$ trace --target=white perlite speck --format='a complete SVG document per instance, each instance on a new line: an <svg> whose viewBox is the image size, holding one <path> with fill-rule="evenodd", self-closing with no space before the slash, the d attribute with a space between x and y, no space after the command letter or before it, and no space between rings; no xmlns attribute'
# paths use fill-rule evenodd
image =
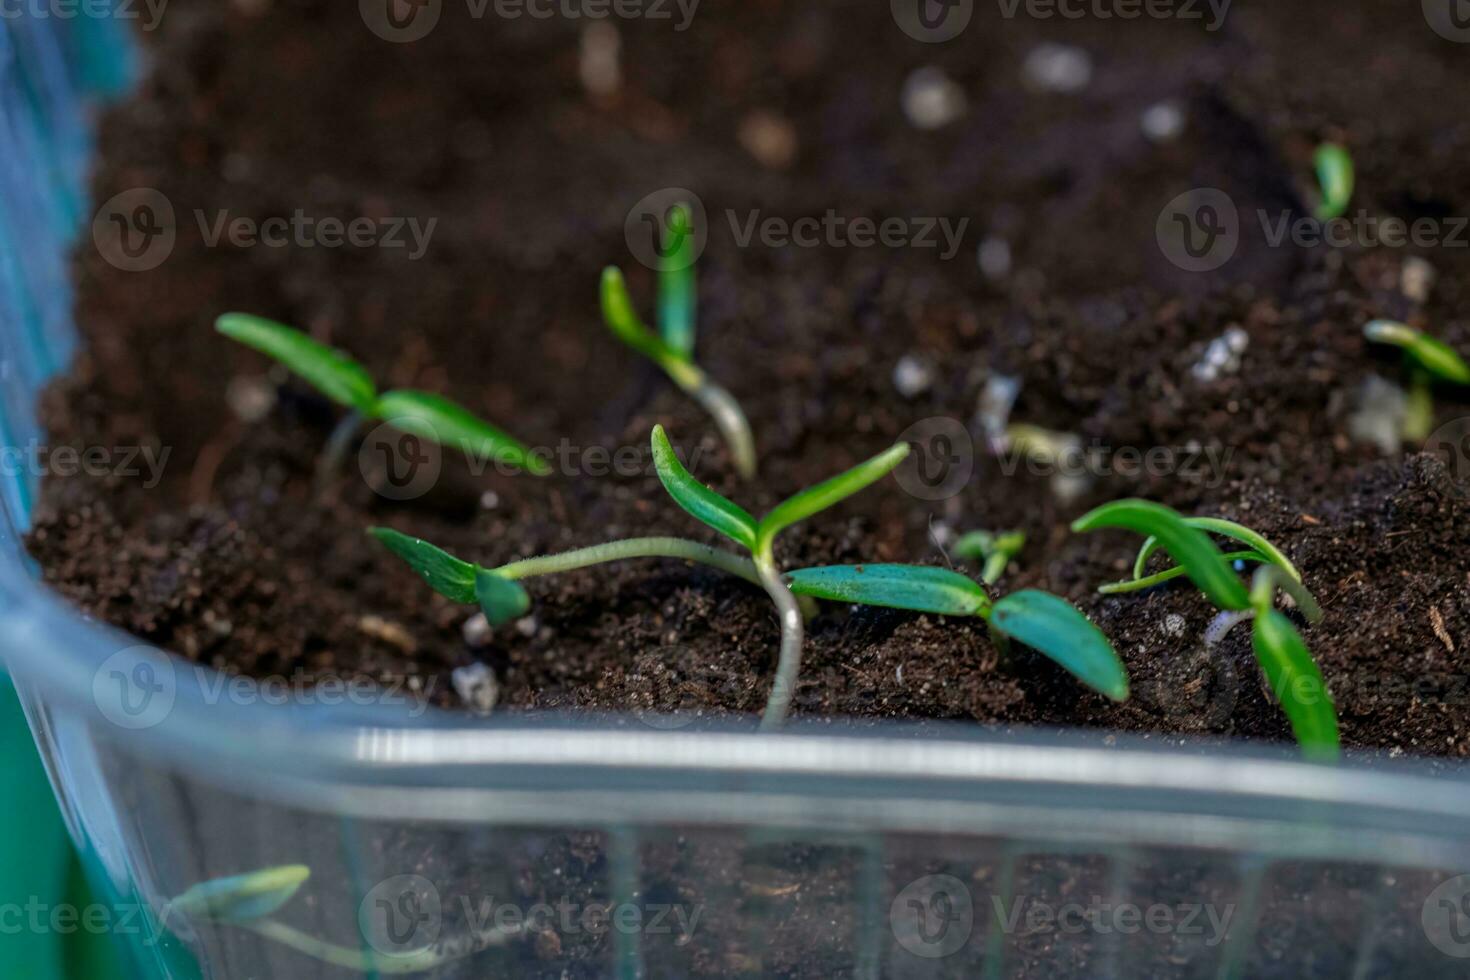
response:
<svg viewBox="0 0 1470 980"><path fill-rule="evenodd" d="M1030 84L1045 91L1071 93L1083 90L1090 84L1092 73L1092 62L1089 53L1078 47L1048 42L1038 46L1027 55L1023 68L1024 76Z"/></svg>
<svg viewBox="0 0 1470 980"><path fill-rule="evenodd" d="M1171 613L1166 616L1163 625L1163 630L1165 634L1171 637L1179 637L1184 635L1186 627L1186 621L1183 616L1176 613Z"/></svg>
<svg viewBox="0 0 1470 980"><path fill-rule="evenodd" d="M1145 136L1151 141L1157 143L1167 143L1178 137L1184 128L1185 119L1181 106L1176 102L1169 99L1152 105L1146 109L1140 118L1140 125Z"/></svg>
<svg viewBox="0 0 1470 980"><path fill-rule="evenodd" d="M1211 341L1200 361L1193 366L1192 371L1195 378L1202 381L1212 381L1222 375L1234 374L1240 370L1243 354L1249 346L1249 335L1241 327L1232 325L1223 335Z"/></svg>
<svg viewBox="0 0 1470 980"><path fill-rule="evenodd" d="M472 664L454 669L451 675L452 684L456 692L470 710L477 714L486 715L490 714L498 701L499 685L493 671L484 663L477 662Z"/></svg>
<svg viewBox="0 0 1470 980"><path fill-rule="evenodd" d="M988 236L983 239L978 248L977 257L979 267L983 275L991 281L1001 280L1008 276L1012 267L1012 256L1009 244L1005 239L995 236Z"/></svg>
<svg viewBox="0 0 1470 980"><path fill-rule="evenodd" d="M484 613L476 613L465 621L462 627L462 636L467 645L473 648L480 648L488 645L492 634L492 630Z"/></svg>
<svg viewBox="0 0 1470 980"><path fill-rule="evenodd" d="M914 398L928 390L933 382L933 371L928 361L920 356L912 355L905 355L896 363L892 377L893 383L899 394L905 398Z"/></svg>
<svg viewBox="0 0 1470 980"><path fill-rule="evenodd" d="M915 70L906 79L900 96L904 113L912 125L923 130L939 129L961 117L966 112L967 100L963 89L938 68L927 66Z"/></svg>
<svg viewBox="0 0 1470 980"><path fill-rule="evenodd" d="M1405 297L1418 304L1424 304L1428 299L1437 276L1434 266L1424 259L1416 256L1408 256L1403 261L1400 272L1400 291Z"/></svg>

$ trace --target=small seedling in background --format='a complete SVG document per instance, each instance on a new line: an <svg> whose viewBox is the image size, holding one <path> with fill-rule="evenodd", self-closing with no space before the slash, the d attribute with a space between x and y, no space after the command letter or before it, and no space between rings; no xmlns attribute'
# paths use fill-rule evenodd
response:
<svg viewBox="0 0 1470 980"><path fill-rule="evenodd" d="M1084 532L1106 528L1125 528L1148 536L1135 564L1133 581L1103 587L1100 591L1114 593L1146 588L1185 574L1222 612L1205 636L1209 645L1217 644L1228 630L1243 619L1254 618L1253 645L1256 657L1292 726L1295 737L1305 753L1316 758L1333 758L1340 752L1336 714L1321 675L1306 646L1288 619L1273 607L1277 590L1287 593L1310 624L1321 621L1320 606L1302 584L1299 572L1276 547L1255 531L1234 523L1211 518L1186 518L1166 506L1142 500L1122 500L1099 507L1073 522L1073 531ZM1208 537L1207 530L1248 544L1251 550L1234 554L1261 563L1249 592L1233 571L1228 559ZM1154 576L1142 576L1148 557L1160 547L1178 563L1178 567Z"/></svg>
<svg viewBox="0 0 1470 980"><path fill-rule="evenodd" d="M1354 189L1355 179L1354 164L1348 151L1340 145L1332 143L1324 143L1317 148L1314 155L1314 163L1320 190L1320 199L1313 215L1320 221L1326 221L1342 216L1346 211Z"/></svg>
<svg viewBox="0 0 1470 980"><path fill-rule="evenodd" d="M198 883L168 902L163 915L165 924L174 914L185 917L197 925L205 922L242 928L326 964L359 974L395 974L420 973L504 943L524 933L524 927L497 924L492 930L476 930L473 942L439 943L403 953L382 952L367 948L351 948L324 941L270 917L293 898L310 876L310 869L303 865L289 865ZM373 937L363 936L369 946Z"/></svg>
<svg viewBox="0 0 1470 980"><path fill-rule="evenodd" d="M745 414L731 394L713 382L693 360L696 291L694 265L690 253L693 248L692 218L689 209L682 205L672 209L670 233L678 237L669 250L671 257L658 274L658 334L649 329L636 314L620 269L610 266L604 270L601 285L601 308L606 325L623 343L654 362L681 388L709 412L728 447L738 473L746 480L753 478L758 468L753 437Z"/></svg>
<svg viewBox="0 0 1470 980"><path fill-rule="evenodd" d="M476 417L462 406L436 394L411 390L397 390L378 394L375 382L365 368L346 354L316 341L297 329L252 315L232 313L219 317L215 324L219 333L271 357L311 384L329 399L350 409L331 434L318 464L317 486L320 491L339 467L351 439L365 419L383 421L439 444L458 448L469 456L502 462L537 475L549 474L550 466L513 437Z"/></svg>
<svg viewBox="0 0 1470 980"><path fill-rule="evenodd" d="M1470 385L1470 365L1448 345L1401 322L1379 319L1365 324L1364 334L1370 341L1399 347L1403 350L1410 369L1411 379L1403 435L1411 441L1418 442L1428 437L1433 428L1434 416L1431 384L1436 379L1459 385Z"/></svg>
<svg viewBox="0 0 1470 980"><path fill-rule="evenodd" d="M955 544L953 549L956 555L966 560L983 562L981 579L988 585L994 585L1004 573L1011 560L1018 555L1024 546L1026 539L1024 532L1016 531L997 533L979 530L963 534Z"/></svg>

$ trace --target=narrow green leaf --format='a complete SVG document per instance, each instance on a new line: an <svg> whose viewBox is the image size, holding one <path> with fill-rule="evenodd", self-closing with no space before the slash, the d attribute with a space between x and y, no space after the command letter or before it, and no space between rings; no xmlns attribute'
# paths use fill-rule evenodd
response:
<svg viewBox="0 0 1470 980"><path fill-rule="evenodd" d="M211 880L194 885L169 902L170 913L180 913L197 921L245 922L265 917L275 912L293 897L312 872L305 865L287 865L235 876Z"/></svg>
<svg viewBox="0 0 1470 980"><path fill-rule="evenodd" d="M345 353L317 342L297 329L253 315L228 312L217 319L215 325L218 332L276 360L307 381L333 401L369 415L376 396L376 385L367 370Z"/></svg>
<svg viewBox="0 0 1470 980"><path fill-rule="evenodd" d="M1057 662L1088 686L1115 701L1124 702L1129 696L1128 678L1124 666L1105 635L1078 610L1059 596L1037 590L1022 590L1003 597L995 603L989 618L992 625L1002 633L1035 649Z"/></svg>
<svg viewBox="0 0 1470 980"><path fill-rule="evenodd" d="M437 592L456 602L473 603L477 601L475 585L477 566L461 560L432 544L388 528L374 527L369 529L370 534L405 562Z"/></svg>
<svg viewBox="0 0 1470 980"><path fill-rule="evenodd" d="M1249 608L1249 597L1246 589L1218 549L1203 531L1191 526L1174 510L1149 501L1130 499L1103 505L1072 523L1073 531L1085 532L1108 527L1122 528L1157 537L1162 545L1206 596L1222 609L1241 610Z"/></svg>
<svg viewBox="0 0 1470 980"><path fill-rule="evenodd" d="M687 205L681 204L672 209L669 222L669 234L679 237L670 259L658 273L658 319L659 331L667 345L687 359L692 356L695 344L696 302L696 275L693 255L696 243L692 213Z"/></svg>
<svg viewBox="0 0 1470 980"><path fill-rule="evenodd" d="M609 266L604 270L601 283L601 304L604 320L615 336L628 346L660 366L682 387L687 389L698 385L704 376L686 355L671 346L646 326L635 311L622 274L616 267Z"/></svg>
<svg viewBox="0 0 1470 980"><path fill-rule="evenodd" d="M952 549L959 557L969 560L983 560L982 580L993 586L1003 574L1010 561L1023 549L1026 539L1024 532L1013 531L996 534L981 530L966 533L960 537Z"/></svg>
<svg viewBox="0 0 1470 980"><path fill-rule="evenodd" d="M755 550L757 538L757 526L753 517L741 507L705 486L693 477L678 459L661 425L656 425L651 434L652 451L657 473L667 492L691 516L749 549Z"/></svg>
<svg viewBox="0 0 1470 980"><path fill-rule="evenodd" d="M988 595L982 587L966 576L943 568L895 564L827 566L797 570L788 575L790 590L795 593L829 600L959 616L983 615L990 605Z"/></svg>
<svg viewBox="0 0 1470 980"><path fill-rule="evenodd" d="M1346 211L1354 189L1355 173L1352 158L1345 148L1337 144L1325 143L1318 147L1314 155L1314 161L1322 198L1314 213L1319 222L1339 217Z"/></svg>
<svg viewBox="0 0 1470 980"><path fill-rule="evenodd" d="M1231 521L1206 517L1185 517L1185 523L1193 527L1233 539L1247 545L1265 559L1281 568L1300 583L1302 577L1294 565L1278 548L1262 535L1252 529ZM1134 565L1134 578L1141 578L1148 559L1160 546L1157 538L1151 536L1143 544Z"/></svg>
<svg viewBox="0 0 1470 980"><path fill-rule="evenodd" d="M757 550L765 549L780 531L834 505L884 477L902 462L911 451L907 443L899 443L849 470L794 495L775 507L759 522Z"/></svg>
<svg viewBox="0 0 1470 980"><path fill-rule="evenodd" d="M541 476L551 473L549 464L512 436L480 419L463 406L439 395L413 390L396 390L383 394L373 407L375 417L442 445L459 449L468 456L505 463Z"/></svg>
<svg viewBox="0 0 1470 980"><path fill-rule="evenodd" d="M474 583L475 596L490 625L499 625L521 618L530 609L530 597L520 585L490 570L481 568L477 570Z"/></svg>
<svg viewBox="0 0 1470 980"><path fill-rule="evenodd" d="M1309 623L1316 624L1322 620L1323 613L1319 604L1303 584L1275 565L1267 564L1255 572L1250 592L1252 607L1259 613L1274 607L1275 591L1279 589L1287 593L1295 603L1298 610Z"/></svg>
<svg viewBox="0 0 1470 980"><path fill-rule="evenodd" d="M1470 385L1470 367L1460 355L1443 342L1401 322L1381 319L1371 321L1364 326L1364 334L1371 341L1397 346L1405 350L1411 359L1438 378L1462 385Z"/></svg>
<svg viewBox="0 0 1470 980"><path fill-rule="evenodd" d="M1167 569L1149 576L1125 580L1101 586L1096 590L1101 594L1108 595L1142 591L1186 575L1186 570L1179 566L1172 566ZM1227 552L1223 556L1226 561L1232 564L1237 561L1270 562L1265 556L1250 550Z"/></svg>
<svg viewBox="0 0 1470 980"><path fill-rule="evenodd" d="M1272 608L1257 613L1251 641L1257 658L1290 723L1297 741L1307 755L1330 760L1340 754L1340 745L1337 715L1323 677L1302 638L1285 615Z"/></svg>

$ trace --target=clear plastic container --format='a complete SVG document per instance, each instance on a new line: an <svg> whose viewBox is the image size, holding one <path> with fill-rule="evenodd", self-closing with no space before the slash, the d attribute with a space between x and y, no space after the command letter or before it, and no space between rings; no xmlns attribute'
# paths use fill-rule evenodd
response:
<svg viewBox="0 0 1470 980"><path fill-rule="evenodd" d="M446 958L423 976L1169 977L1462 977L1470 960L1470 780L1462 767L1409 760L1352 760L1331 768L1236 744L1160 744L1082 733L1006 737L959 725L947 728L800 726L776 737L657 718L473 718L388 704L277 704L279 697L139 647L131 637L85 618L38 583L21 541L36 479L24 471L5 481L0 529L0 653L17 686L72 834L117 896L115 931L131 940L140 963L166 977L370 977L404 964L392 955L438 943ZM40 439L33 408L38 388L70 350L64 257L73 231L85 225L78 160L87 138L76 65L40 86L14 55L25 21L0 24L0 102L6 111L0 223L0 423L9 447ZM307 865L311 878L271 918L275 931L186 917L166 903L199 882L285 865ZM51 51L87 49L113 66L120 52L53 31ZM291 947L331 942L341 964L331 967ZM26 112L33 143L12 142Z"/></svg>

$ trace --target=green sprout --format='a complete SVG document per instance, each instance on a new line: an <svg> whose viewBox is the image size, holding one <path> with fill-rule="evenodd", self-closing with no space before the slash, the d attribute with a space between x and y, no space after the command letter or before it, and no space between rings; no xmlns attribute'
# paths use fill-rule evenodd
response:
<svg viewBox="0 0 1470 980"><path fill-rule="evenodd" d="M352 948L325 941L270 917L293 898L310 876L310 869L303 865L289 865L198 883L167 903L163 919L177 913L195 922L209 922L241 928L330 965L360 974L405 974L425 971L505 943L524 932L524 927L497 926L489 930L477 930L472 940L460 943L440 943L401 953ZM371 946L371 937L363 936L365 946Z"/></svg>
<svg viewBox="0 0 1470 980"><path fill-rule="evenodd" d="M1023 549L1026 539L1024 532L1018 531L996 533L978 530L963 534L954 545L954 552L963 559L983 562L981 579L988 585L994 585L1004 573L1009 563Z"/></svg>
<svg viewBox="0 0 1470 980"><path fill-rule="evenodd" d="M467 408L436 394L412 390L394 390L379 395L373 378L362 365L343 352L319 343L297 329L256 316L231 312L216 319L216 331L276 360L312 385L329 399L349 409L330 436L317 467L317 485L320 490L339 467L350 440L365 420L380 420L437 444L459 447L467 456L502 462L541 477L551 472L550 465L513 437L475 416Z"/></svg>
<svg viewBox="0 0 1470 980"><path fill-rule="evenodd" d="M636 313L620 269L610 266L604 270L601 283L601 306L604 319L612 333L627 346L652 361L710 414L728 447L738 473L746 480L753 478L757 468L756 450L749 423L739 404L729 392L713 382L693 360L696 291L693 252L692 216L686 205L673 208L670 223L679 239L658 274L658 334L648 328Z"/></svg>
<svg viewBox="0 0 1470 980"><path fill-rule="evenodd" d="M1415 443L1427 438L1433 428L1434 417L1432 383L1436 379L1459 385L1470 385L1470 367L1462 357L1443 342L1401 322L1376 318L1364 326L1364 334L1370 341L1399 347L1403 350L1410 369L1410 383L1407 410L1403 431L1404 436Z"/></svg>
<svg viewBox="0 0 1470 980"><path fill-rule="evenodd" d="M1354 163L1346 148L1334 143L1324 143L1317 148L1314 154L1314 163L1320 189L1320 199L1313 215L1320 221L1327 221L1341 216L1345 213L1354 189L1355 179Z"/></svg>
<svg viewBox="0 0 1470 980"><path fill-rule="evenodd" d="M1252 643L1256 658L1281 704L1303 753L1315 758L1335 758L1340 750L1336 713L1320 672L1299 633L1274 605L1276 591L1286 592L1309 623L1321 622L1322 614L1319 604L1303 585L1299 572L1281 551L1259 533L1236 523L1213 518L1187 518L1161 504L1134 499L1109 503L1086 514L1072 524L1073 531L1085 532L1106 528L1123 528L1148 536L1134 565L1134 580L1103 587L1098 591L1111 594L1147 588L1185 574L1222 612L1206 635L1207 644L1217 643L1229 629L1244 618L1254 619ZM1148 558L1161 548L1179 565L1155 576L1143 575ZM1248 560L1261 563L1249 592L1232 570L1230 560ZM1224 555L1208 536L1208 531L1249 545L1249 550Z"/></svg>

